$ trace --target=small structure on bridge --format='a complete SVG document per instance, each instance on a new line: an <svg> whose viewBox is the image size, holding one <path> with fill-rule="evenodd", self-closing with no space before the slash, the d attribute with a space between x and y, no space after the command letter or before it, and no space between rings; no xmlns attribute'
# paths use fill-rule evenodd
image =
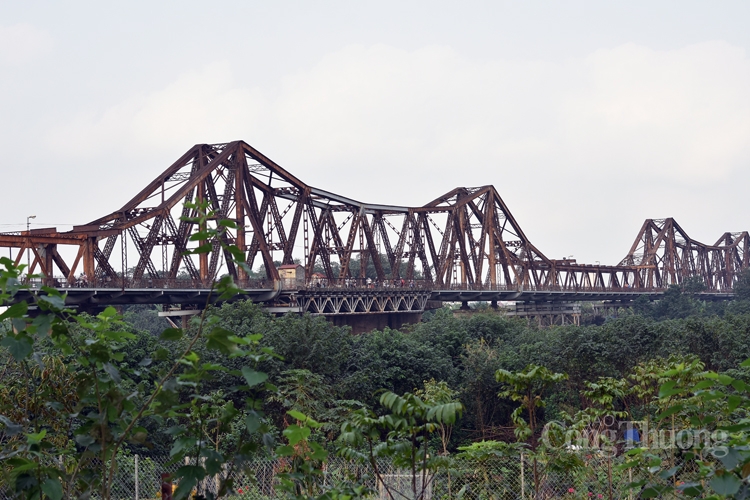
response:
<svg viewBox="0 0 750 500"><path fill-rule="evenodd" d="M306 281L304 265L296 264L289 264L285 265L282 265L277 268L282 284L282 289L294 289L304 287Z"/></svg>

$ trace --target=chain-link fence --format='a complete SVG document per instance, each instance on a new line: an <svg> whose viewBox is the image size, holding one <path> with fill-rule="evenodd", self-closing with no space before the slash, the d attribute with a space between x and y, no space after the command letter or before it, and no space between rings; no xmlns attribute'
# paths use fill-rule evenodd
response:
<svg viewBox="0 0 750 500"><path fill-rule="evenodd" d="M639 497L638 492L628 489L628 484L648 476L650 480L660 481L658 477L647 474L646 468L622 469L624 457L610 458L599 455L575 454L575 461L562 466L559 460L545 459L530 460L528 456L496 457L486 460L452 459L449 467L432 476L412 475L410 471L398 469L386 461L379 461L377 475L372 466L359 464L333 457L325 463L320 481L321 490L348 480L365 484L374 492L373 497L379 500L411 500L416 496L428 500L446 499L489 500L517 500L577 499L596 500L620 499L633 500ZM205 478L196 489L196 493L217 492L221 479L232 478L236 493L228 497L233 500L260 500L284 497L284 493L278 490L279 473L289 472L288 462L276 459L258 459L251 462L242 470L226 470L220 474ZM112 485L111 499L159 499L162 475L175 472L183 463L170 463L169 457L145 457L122 455L117 459L117 467ZM699 470L687 462L678 473L661 481L675 485L696 480ZM17 498L0 484L0 500ZM665 469L682 464L675 458L667 458Z"/></svg>

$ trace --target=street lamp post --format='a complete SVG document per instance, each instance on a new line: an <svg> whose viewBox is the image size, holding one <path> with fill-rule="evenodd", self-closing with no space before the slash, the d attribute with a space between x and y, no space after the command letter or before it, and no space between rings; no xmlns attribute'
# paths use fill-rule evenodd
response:
<svg viewBox="0 0 750 500"><path fill-rule="evenodd" d="M30 244L31 246L30 237L30 220L36 218L36 215L29 215L31 216L27 216L27 236L29 244L27 248L27 280L30 273L30 267L31 269L30 260Z"/></svg>

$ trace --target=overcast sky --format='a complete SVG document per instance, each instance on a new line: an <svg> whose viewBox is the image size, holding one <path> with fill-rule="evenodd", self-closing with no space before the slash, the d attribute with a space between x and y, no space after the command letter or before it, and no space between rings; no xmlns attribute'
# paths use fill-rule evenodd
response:
<svg viewBox="0 0 750 500"><path fill-rule="evenodd" d="M377 2L221 2L100 2L1 2L0 9L0 145L2 149L3 207L0 230L21 229L28 215L37 215L36 227L86 223L118 208L194 144L245 140L308 184L367 202L420 206L454 187L494 184L531 241L551 259L572 255L580 262L616 263L625 256L644 219L674 217L694 239L713 244L723 232L749 230L748 189L750 185L750 2L638 1L413 2L381 0Z"/></svg>

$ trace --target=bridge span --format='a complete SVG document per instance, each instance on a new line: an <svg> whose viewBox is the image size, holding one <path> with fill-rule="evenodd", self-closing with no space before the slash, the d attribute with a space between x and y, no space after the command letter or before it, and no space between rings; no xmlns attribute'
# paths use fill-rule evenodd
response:
<svg viewBox="0 0 750 500"><path fill-rule="evenodd" d="M461 303L466 310L469 302L484 302L495 308L502 302L513 302L525 304L505 311L509 315L533 318L541 324L580 322L580 302L599 302L609 309L629 306L638 297L645 296L653 301L665 293L664 289L638 289L630 288L612 289L564 290L557 287L525 289L457 288L440 290L427 287L422 282L413 287L309 287L283 289L278 281L273 288L244 288L244 293L235 297L233 301L248 299L261 304L271 314L306 313L324 316L339 326L350 326L355 334L386 327L398 329L405 324L418 322L426 311L442 307L444 303ZM153 288L60 287L66 298L66 305L80 310L95 313L107 306L124 306L138 304L162 305L161 316L180 317L184 320L191 315L199 313L206 303L214 303L216 294L207 288ZM707 291L696 294L703 300L730 300L733 295L730 291L717 292ZM34 303L38 286L15 296L17 300L25 299L30 305Z"/></svg>
<svg viewBox="0 0 750 500"><path fill-rule="evenodd" d="M625 257L615 265L583 264L567 259L550 259L532 243L493 186L457 187L422 206L397 206L362 202L306 184L242 140L228 143L194 145L120 209L64 232L52 227L0 234L0 255L8 255L17 265L28 261L30 273L43 275L43 285L65 288L70 303L83 307L101 304L191 304L205 299L213 282L227 274L248 291L246 297L277 307L320 309L315 313L328 315L385 314L362 304L392 304L396 291L385 284L416 284L403 293L421 297L413 304L428 306L445 301L544 301L629 300L638 296L658 297L669 285L700 284L707 299L729 298L739 274L750 267L750 238L747 231L723 233L712 245L694 241L674 219L646 219ZM281 269L299 264L298 286L282 286ZM368 302L337 299L340 290L354 283ZM190 203L206 203L213 216L204 224L196 223L197 211ZM238 248L246 265L239 265L229 246ZM206 229L218 229L218 236L205 239ZM190 252L198 247L211 251L191 256ZM325 291L307 286L325 282ZM329 299L314 298L325 292Z"/></svg>

